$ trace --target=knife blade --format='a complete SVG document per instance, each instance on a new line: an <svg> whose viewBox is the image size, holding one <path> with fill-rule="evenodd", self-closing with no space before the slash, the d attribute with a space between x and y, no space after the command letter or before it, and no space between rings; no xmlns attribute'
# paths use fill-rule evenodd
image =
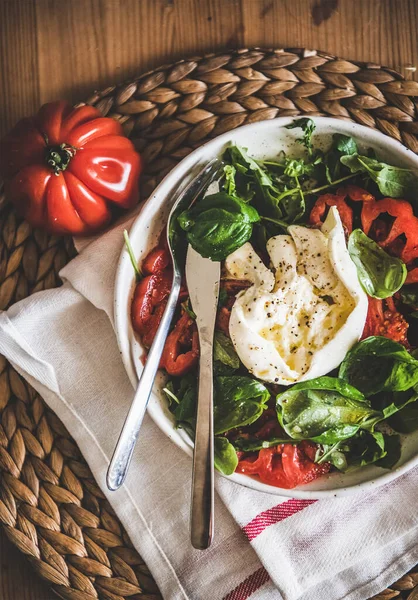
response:
<svg viewBox="0 0 418 600"><path fill-rule="evenodd" d="M189 245L186 260L186 280L192 307L195 314L200 346L199 377L197 410L193 467L191 510L191 543L197 549L205 549L209 547L212 540L214 528L214 446L213 423L213 342L220 283L220 262L215 262L201 256Z"/></svg>

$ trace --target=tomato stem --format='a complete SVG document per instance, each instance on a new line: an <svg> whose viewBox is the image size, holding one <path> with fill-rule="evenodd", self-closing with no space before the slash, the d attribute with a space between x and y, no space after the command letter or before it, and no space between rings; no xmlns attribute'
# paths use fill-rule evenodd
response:
<svg viewBox="0 0 418 600"><path fill-rule="evenodd" d="M43 135L46 143L45 156L45 160L47 164L53 171L55 175L59 175L61 171L66 170L69 164L71 159L75 156L77 149L73 146L69 144L63 143L59 145L49 145L47 136Z"/></svg>

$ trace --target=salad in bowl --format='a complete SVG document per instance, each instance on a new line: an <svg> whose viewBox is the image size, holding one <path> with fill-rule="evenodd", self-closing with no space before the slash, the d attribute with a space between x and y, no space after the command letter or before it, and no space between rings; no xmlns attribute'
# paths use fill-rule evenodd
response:
<svg viewBox="0 0 418 600"><path fill-rule="evenodd" d="M418 198L418 183L412 164L397 166L379 153L379 143L367 144L358 133L366 128L346 124L330 127L330 119L303 118L269 126L281 132L273 144L262 141L270 135L265 123L248 126L248 143L244 146L245 135L229 134L229 139L210 142L224 163L219 179L190 209L182 212L175 222L175 242L180 256L189 243L200 255L221 262L222 269L214 345L214 402L215 466L220 472L259 489L278 488L283 491L319 484L319 489L341 488L376 478L414 460L418 445L413 433L418 426L418 218L414 212ZM130 337L121 342L122 352L139 370L158 327L170 290L173 270L164 229L167 208L160 203L139 245L135 225L127 244L137 276L128 304L116 301L116 322L122 310L129 314ZM199 348L195 317L184 280L178 306L160 364L161 372L153 412L166 421L163 427L180 445L190 447L194 436ZM352 473L369 469L367 477L353 478ZM164 195L157 190L147 206ZM260 127L253 147L251 132ZM123 269L127 272L125 252Z"/></svg>

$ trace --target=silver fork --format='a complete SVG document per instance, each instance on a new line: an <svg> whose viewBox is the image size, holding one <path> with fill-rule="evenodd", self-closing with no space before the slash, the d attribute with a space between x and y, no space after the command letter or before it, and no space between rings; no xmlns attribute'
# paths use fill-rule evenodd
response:
<svg viewBox="0 0 418 600"><path fill-rule="evenodd" d="M214 159L205 166L190 183L182 186L177 192L178 197L170 212L167 224L167 240L173 265L173 277L171 290L164 313L147 357L146 363L140 378L137 389L114 451L107 474L107 487L113 491L117 490L125 480L152 389L165 343L177 304L181 285L183 263L184 257L178 255L175 245L175 222L180 212L192 206L197 199L217 177L223 163L218 159Z"/></svg>

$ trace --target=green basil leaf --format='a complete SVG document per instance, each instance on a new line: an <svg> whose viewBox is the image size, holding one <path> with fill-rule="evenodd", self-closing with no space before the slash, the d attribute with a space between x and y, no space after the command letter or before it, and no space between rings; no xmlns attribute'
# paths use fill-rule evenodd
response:
<svg viewBox="0 0 418 600"><path fill-rule="evenodd" d="M214 467L220 472L225 475L229 475L233 474L238 464L238 458L234 446L224 437L215 437L214 442Z"/></svg>
<svg viewBox="0 0 418 600"><path fill-rule="evenodd" d="M217 330L214 336L214 360L219 361L225 365L230 367L235 370L240 367L240 361L232 342L230 338L221 332Z"/></svg>
<svg viewBox="0 0 418 600"><path fill-rule="evenodd" d="M178 221L180 225L187 233L187 240L198 253L205 257L217 261L224 259L250 239L252 233L253 223L259 221L259 216L255 208L223 192L207 196L201 200L191 209L180 214Z"/></svg>
<svg viewBox="0 0 418 600"><path fill-rule="evenodd" d="M368 396L385 391L391 392L408 390L418 383L418 360L412 357L402 345L384 337L378 336L373 336L359 342L348 352L339 369L339 376Z"/></svg>
<svg viewBox="0 0 418 600"><path fill-rule="evenodd" d="M330 444L352 437L362 427L372 427L376 419L381 419L381 413L372 409L361 392L342 380L326 376L298 384L277 396L276 406L279 422L287 434L294 439L310 439L319 443Z"/></svg>
<svg viewBox="0 0 418 600"><path fill-rule="evenodd" d="M175 417L178 427L186 428L189 432L195 430L196 415L197 378L195 374L191 373L181 378L173 378L168 382L163 390L169 402L169 408Z"/></svg>
<svg viewBox="0 0 418 600"><path fill-rule="evenodd" d="M392 296L395 292L401 288L405 281L407 273L406 265L398 258L393 257L386 253L377 243L372 240L360 229L356 229L350 234L348 245L348 250L351 258L356 266L359 280L364 290L369 296L382 299Z"/></svg>
<svg viewBox="0 0 418 600"><path fill-rule="evenodd" d="M267 407L266 405L269 398L270 394L266 387L261 383L256 380L249 377L233 375L234 376L220 376L215 379L214 392L214 424L215 434L220 434L235 428L251 424L259 418Z"/></svg>

